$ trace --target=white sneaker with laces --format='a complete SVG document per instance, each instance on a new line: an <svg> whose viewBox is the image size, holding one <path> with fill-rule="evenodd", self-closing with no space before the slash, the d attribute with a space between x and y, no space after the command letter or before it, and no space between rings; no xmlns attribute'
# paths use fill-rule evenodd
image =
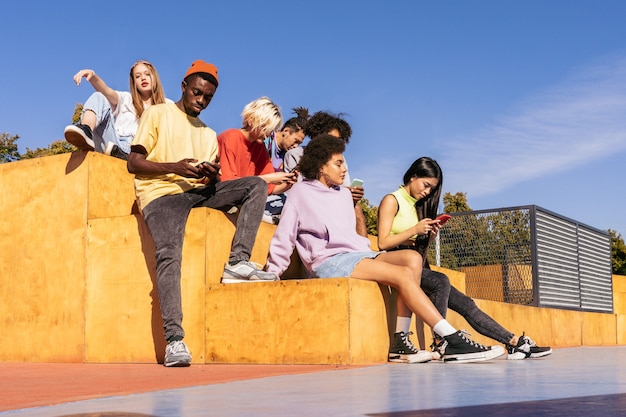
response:
<svg viewBox="0 0 626 417"><path fill-rule="evenodd" d="M166 347L165 353L164 366L169 367L185 367L190 366L191 362L191 355L187 347L181 339L180 341L173 341L169 343Z"/></svg>
<svg viewBox="0 0 626 417"><path fill-rule="evenodd" d="M226 283L255 282L262 282L277 281L278 277L273 273L263 271L261 265L248 261L241 261L234 265L226 264L224 270L221 282Z"/></svg>

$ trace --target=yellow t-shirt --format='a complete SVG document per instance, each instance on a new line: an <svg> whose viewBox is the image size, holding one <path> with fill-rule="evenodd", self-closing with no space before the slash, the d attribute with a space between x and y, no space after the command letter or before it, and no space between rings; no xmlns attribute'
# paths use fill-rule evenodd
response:
<svg viewBox="0 0 626 417"><path fill-rule="evenodd" d="M215 131L205 125L200 119L189 116L177 107L175 103L165 103L151 106L144 112L140 120L137 132L131 145L142 145L148 153L146 159L155 162L177 162L186 158L195 158L198 162L209 161L214 161L218 153L218 145ZM182 177L173 173L159 176L135 176L135 190L140 210L144 208L152 201L162 196L182 193L191 189L206 186L206 178L199 179Z"/></svg>
<svg viewBox="0 0 626 417"><path fill-rule="evenodd" d="M415 206L417 200L410 195L402 185L399 189L392 193L398 204L398 211L395 217L394 217L390 233L392 235L398 234L408 229L418 223L418 218ZM418 235L413 235L410 240L415 240Z"/></svg>

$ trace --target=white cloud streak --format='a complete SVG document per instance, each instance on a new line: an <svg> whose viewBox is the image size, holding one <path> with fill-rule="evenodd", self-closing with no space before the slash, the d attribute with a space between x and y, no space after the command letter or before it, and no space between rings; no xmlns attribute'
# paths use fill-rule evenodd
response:
<svg viewBox="0 0 626 417"><path fill-rule="evenodd" d="M462 190L474 197L494 194L516 184L549 174L569 169L626 149L626 58L620 57L579 71L558 85L523 102L515 112L503 117L497 122L479 132L455 138L446 144L448 151L442 160L446 167L446 190Z"/></svg>

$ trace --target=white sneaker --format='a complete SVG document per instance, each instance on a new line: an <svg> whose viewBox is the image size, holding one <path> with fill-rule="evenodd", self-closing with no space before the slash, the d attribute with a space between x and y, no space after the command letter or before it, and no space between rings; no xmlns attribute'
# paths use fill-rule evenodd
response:
<svg viewBox="0 0 626 417"><path fill-rule="evenodd" d="M278 277L273 273L263 271L261 265L248 261L241 261L235 265L226 264L224 270L221 282L226 283L253 282L273 281L277 281Z"/></svg>
<svg viewBox="0 0 626 417"><path fill-rule="evenodd" d="M166 347L165 353L164 366L169 367L185 367L190 366L191 362L191 355L187 347L181 339L180 341L173 341L169 343Z"/></svg>

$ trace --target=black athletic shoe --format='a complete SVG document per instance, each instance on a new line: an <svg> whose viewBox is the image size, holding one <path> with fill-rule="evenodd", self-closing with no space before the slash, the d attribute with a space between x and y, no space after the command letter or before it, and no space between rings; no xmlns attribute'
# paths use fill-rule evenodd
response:
<svg viewBox="0 0 626 417"><path fill-rule="evenodd" d="M520 360L530 358L540 358L551 354L553 350L549 347L540 347L530 338L523 333L522 333L516 346L507 345L508 357L509 360Z"/></svg>
<svg viewBox="0 0 626 417"><path fill-rule="evenodd" d="M484 361L493 359L504 354L504 348L501 346L484 346L470 339L465 332L459 331L456 333L444 337L444 343L442 347L444 353L443 358L443 362L469 362Z"/></svg>
<svg viewBox="0 0 626 417"><path fill-rule="evenodd" d="M65 140L80 149L80 150L93 151L95 147L93 139L93 134L91 128L88 126L83 124L67 125L64 132Z"/></svg>
<svg viewBox="0 0 626 417"><path fill-rule="evenodd" d="M412 363L421 363L431 361L431 353L427 351L421 351L416 348L410 340L409 337L413 332L406 333L404 332L398 332L394 334L388 357L389 362Z"/></svg>
<svg viewBox="0 0 626 417"><path fill-rule="evenodd" d="M117 145L112 142L108 142L104 153L111 156L127 161L128 159L129 154L128 154L122 150Z"/></svg>

